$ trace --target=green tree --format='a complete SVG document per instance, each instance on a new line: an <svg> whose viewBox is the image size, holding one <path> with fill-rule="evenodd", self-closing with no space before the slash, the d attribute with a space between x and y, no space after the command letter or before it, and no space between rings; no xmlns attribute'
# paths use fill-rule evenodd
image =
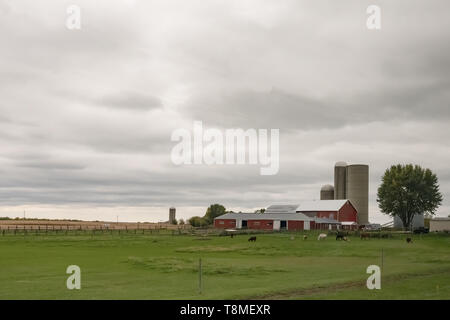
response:
<svg viewBox="0 0 450 320"><path fill-rule="evenodd" d="M205 221L209 224L211 224L214 222L214 218L215 218L226 213L226 210L224 206L219 204L213 204L209 206L206 212L204 217Z"/></svg>
<svg viewBox="0 0 450 320"><path fill-rule="evenodd" d="M188 221L191 226L196 227L202 227L208 225L207 220L206 222L204 218L197 216L193 216L195 217L191 217Z"/></svg>
<svg viewBox="0 0 450 320"><path fill-rule="evenodd" d="M263 208L256 210L255 213L259 214L262 213L263 213L267 210L264 208Z"/></svg>
<svg viewBox="0 0 450 320"><path fill-rule="evenodd" d="M439 190L438 180L436 175L429 169L424 169L417 165L408 164L404 165L397 164L392 166L385 171L382 181L377 193L377 201L382 212L391 216L398 216L402 221L405 228L409 228L414 215L418 213L423 214L428 213L434 216L436 210L442 202L442 196Z"/></svg>
<svg viewBox="0 0 450 320"><path fill-rule="evenodd" d="M184 219L180 218L182 219L179 219L178 224L180 225L184 225L185 223Z"/></svg>

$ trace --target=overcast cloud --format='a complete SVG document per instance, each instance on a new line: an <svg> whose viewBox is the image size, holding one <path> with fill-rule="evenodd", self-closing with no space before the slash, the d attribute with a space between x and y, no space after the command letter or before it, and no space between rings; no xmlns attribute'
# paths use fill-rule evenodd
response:
<svg viewBox="0 0 450 320"><path fill-rule="evenodd" d="M388 220L377 209L376 190L385 168L397 163L417 163L437 173L444 199L439 215L450 215L450 147L450 37L449 2L445 0L323 1L274 0L204 1L199 0L123 1L50 1L0 0L0 215L21 216L24 209L32 216L92 219L115 219L119 213L124 220L158 221L166 218L169 205L176 205L182 218L202 213L210 203L218 202L233 210L250 210L276 203L296 203L302 200L318 199L321 185L332 182L335 161L370 164L370 219L375 222ZM194 120L200 120L207 128L280 129L280 170L276 176L259 176L259 166L175 166L169 157L175 143L170 141L172 130L179 128L191 129ZM366 7L371 4L380 5L382 12L382 30L376 31L366 29ZM68 30L65 25L67 7L72 4L81 7L81 30Z"/></svg>

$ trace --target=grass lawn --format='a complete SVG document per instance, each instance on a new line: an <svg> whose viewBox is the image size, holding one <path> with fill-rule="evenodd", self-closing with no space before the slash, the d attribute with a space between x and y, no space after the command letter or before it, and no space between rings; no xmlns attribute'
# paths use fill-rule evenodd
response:
<svg viewBox="0 0 450 320"><path fill-rule="evenodd" d="M329 238L324 241L317 241L312 233L307 241L302 240L302 234L286 233L258 235L255 243L247 242L248 236L198 238L194 236L150 235L123 234L71 235L42 234L38 235L0 235L0 299L237 299L411 299L450 299L450 236L433 234L413 235L413 244L406 244L405 235L398 235L390 239L375 239L363 240L351 237L349 242L339 241ZM381 266L381 252L383 248L382 290L368 290L365 285L367 277L366 267L373 264ZM65 269L70 265L78 265L81 269L81 290L67 290ZM198 258L202 258L203 278L203 291L199 292Z"/></svg>

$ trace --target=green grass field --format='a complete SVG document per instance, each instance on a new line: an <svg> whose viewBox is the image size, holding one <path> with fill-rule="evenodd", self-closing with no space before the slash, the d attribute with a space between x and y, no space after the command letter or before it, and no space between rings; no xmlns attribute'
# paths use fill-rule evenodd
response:
<svg viewBox="0 0 450 320"><path fill-rule="evenodd" d="M247 242L248 236L240 235L233 238L214 236L206 238L184 235L138 235L129 234L66 235L45 234L35 235L0 235L0 299L267 299L450 299L450 236L433 234L413 236L413 244L406 244L405 235L397 235L391 239L376 239L362 240L352 236L349 242L335 241L332 237L320 242L311 234L308 240L304 241L301 234L282 233L258 235L255 243ZM365 285L367 277L366 267L373 264L381 266L381 249L384 253L381 290L368 290ZM81 269L82 290L67 290L66 285L66 269L68 265L78 265ZM203 290L199 292L198 264L200 257L203 265Z"/></svg>

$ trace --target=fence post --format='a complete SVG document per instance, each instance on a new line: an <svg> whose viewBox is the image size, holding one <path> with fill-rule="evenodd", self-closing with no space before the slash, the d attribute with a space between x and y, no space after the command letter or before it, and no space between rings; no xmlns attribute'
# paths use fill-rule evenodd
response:
<svg viewBox="0 0 450 320"><path fill-rule="evenodd" d="M199 258L199 294L202 294L202 260L203 259Z"/></svg>

